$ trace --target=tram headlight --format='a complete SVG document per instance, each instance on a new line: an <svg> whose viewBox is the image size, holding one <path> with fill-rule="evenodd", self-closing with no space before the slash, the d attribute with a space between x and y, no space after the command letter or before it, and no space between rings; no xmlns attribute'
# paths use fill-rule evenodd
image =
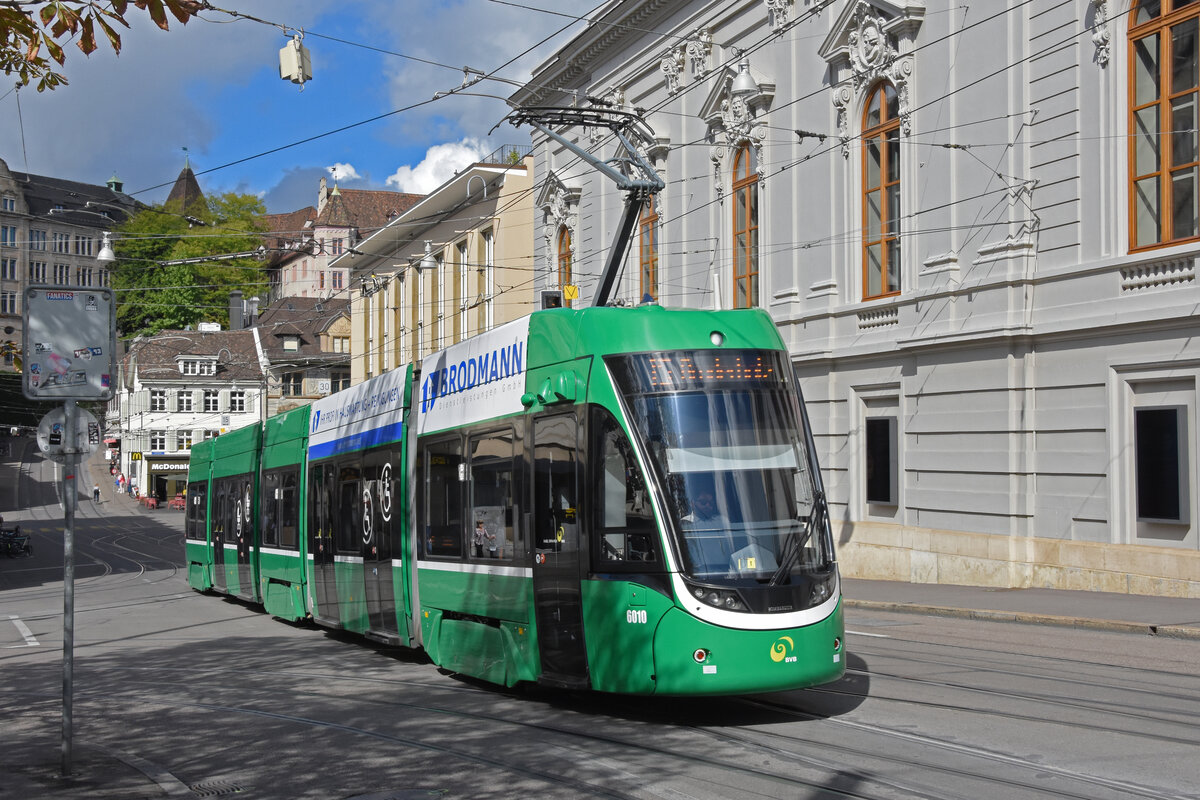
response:
<svg viewBox="0 0 1200 800"><path fill-rule="evenodd" d="M811 605L815 606L820 604L827 600L831 595L832 587L832 582L827 580L814 583L812 590L811 601Z"/></svg>
<svg viewBox="0 0 1200 800"><path fill-rule="evenodd" d="M688 586L694 597L709 606L730 611L745 612L749 610L736 591L693 585Z"/></svg>

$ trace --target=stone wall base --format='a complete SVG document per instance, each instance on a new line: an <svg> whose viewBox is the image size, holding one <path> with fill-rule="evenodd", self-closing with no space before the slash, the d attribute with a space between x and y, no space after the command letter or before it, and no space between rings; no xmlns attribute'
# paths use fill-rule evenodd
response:
<svg viewBox="0 0 1200 800"><path fill-rule="evenodd" d="M908 527L884 523L833 523L841 572L844 577L1009 588L1052 588L1200 599L1200 551L1161 547L1004 536Z"/></svg>

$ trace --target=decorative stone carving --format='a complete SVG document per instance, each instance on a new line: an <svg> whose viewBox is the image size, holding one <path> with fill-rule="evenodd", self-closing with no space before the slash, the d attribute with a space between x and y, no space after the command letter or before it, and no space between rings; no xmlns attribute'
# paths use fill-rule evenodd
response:
<svg viewBox="0 0 1200 800"><path fill-rule="evenodd" d="M1096 61L1102 68L1108 65L1110 53L1110 32L1108 22L1107 0L1091 0L1094 11L1094 18L1092 26L1092 38L1096 48Z"/></svg>
<svg viewBox="0 0 1200 800"><path fill-rule="evenodd" d="M579 188L568 187L552 172L548 177L536 203L542 212L542 234L546 244L547 262L551 270L556 259L557 251L557 233L564 225L570 233L572 245L577 241L578 209L581 192Z"/></svg>
<svg viewBox="0 0 1200 800"><path fill-rule="evenodd" d="M792 0L764 0L767 8L769 24L773 26L783 25L788 22L792 3Z"/></svg>
<svg viewBox="0 0 1200 800"><path fill-rule="evenodd" d="M668 96L676 94L680 88L680 79L684 66L684 50L680 48L671 48L662 57L660 61L660 70L665 77Z"/></svg>
<svg viewBox="0 0 1200 800"><path fill-rule="evenodd" d="M850 154L850 142L849 111L854 95L852 88L848 85L843 84L835 89L832 100L836 110L836 116L837 134L840 140L843 158L848 158Z"/></svg>
<svg viewBox="0 0 1200 800"><path fill-rule="evenodd" d="M710 71L710 59L712 48L712 34L708 29L702 27L697 30L691 39L686 42L685 47L686 56L692 72L698 78L704 77Z"/></svg>
<svg viewBox="0 0 1200 800"><path fill-rule="evenodd" d="M880 80L888 80L896 90L902 136L908 136L912 129L910 84L914 71L913 50L925 13L924 4L918 0L907 0L902 4L880 0L851 0L839 15L818 52L831 68L833 94L831 98L837 114L837 127L844 158L849 156L851 138L857 127L855 119L867 90Z"/></svg>
<svg viewBox="0 0 1200 800"><path fill-rule="evenodd" d="M897 53L884 30L887 19L864 0L860 0L854 14L853 29L849 35L849 55L856 77L860 83L870 81L884 74L884 69L896 59Z"/></svg>
<svg viewBox="0 0 1200 800"><path fill-rule="evenodd" d="M713 167L715 190L719 201L723 196L723 186L727 175L728 159L735 150L746 144L754 148L759 179L764 182L766 175L762 148L767 135L767 127L762 119L774 94L774 84L760 76L755 76L755 90L746 92L733 92L736 74L731 69L708 98L701 113L709 127L707 139L712 146L710 155Z"/></svg>

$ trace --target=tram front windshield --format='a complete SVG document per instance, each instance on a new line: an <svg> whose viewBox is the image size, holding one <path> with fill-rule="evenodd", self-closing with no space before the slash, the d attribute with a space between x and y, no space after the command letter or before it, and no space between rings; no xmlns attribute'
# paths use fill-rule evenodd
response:
<svg viewBox="0 0 1200 800"><path fill-rule="evenodd" d="M824 517L805 442L798 396L779 352L751 350L704 350L611 357L608 363L631 412L632 423L649 454L679 540L684 569L692 578L711 584L788 583L794 573L828 569L831 558L822 526Z"/></svg>

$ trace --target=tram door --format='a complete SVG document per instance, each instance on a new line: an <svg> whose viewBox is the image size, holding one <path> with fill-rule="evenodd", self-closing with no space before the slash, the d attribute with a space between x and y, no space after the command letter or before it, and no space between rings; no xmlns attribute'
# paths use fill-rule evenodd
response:
<svg viewBox="0 0 1200 800"><path fill-rule="evenodd" d="M247 599L256 600L258 596L258 587L254 578L251 560L255 542L254 518L252 501L253 496L251 479L245 478L234 488L235 494L234 498L236 518L234 522L234 529L236 533L237 555L237 570L240 594Z"/></svg>
<svg viewBox="0 0 1200 800"><path fill-rule="evenodd" d="M577 452L577 419L573 414L535 419L533 473L534 564L533 571L534 600L543 678L549 681L577 685L587 683L587 663L584 639L581 594L581 565L578 499Z"/></svg>
<svg viewBox="0 0 1200 800"><path fill-rule="evenodd" d="M225 569L225 551L226 529L228 522L228 481L215 482L215 497L212 504L211 515L212 569L212 583L215 589L223 593L227 593L227 583Z"/></svg>
<svg viewBox="0 0 1200 800"><path fill-rule="evenodd" d="M382 449L365 453L362 485L362 538L365 588L370 630L386 637L399 635L391 561L395 543L394 524L399 509L395 501L398 497L391 450Z"/></svg>
<svg viewBox="0 0 1200 800"><path fill-rule="evenodd" d="M332 463L312 465L309 472L309 486L308 551L313 563L312 588L314 606L313 615L321 619L335 621L339 620L334 568L333 511L333 497L334 467Z"/></svg>

